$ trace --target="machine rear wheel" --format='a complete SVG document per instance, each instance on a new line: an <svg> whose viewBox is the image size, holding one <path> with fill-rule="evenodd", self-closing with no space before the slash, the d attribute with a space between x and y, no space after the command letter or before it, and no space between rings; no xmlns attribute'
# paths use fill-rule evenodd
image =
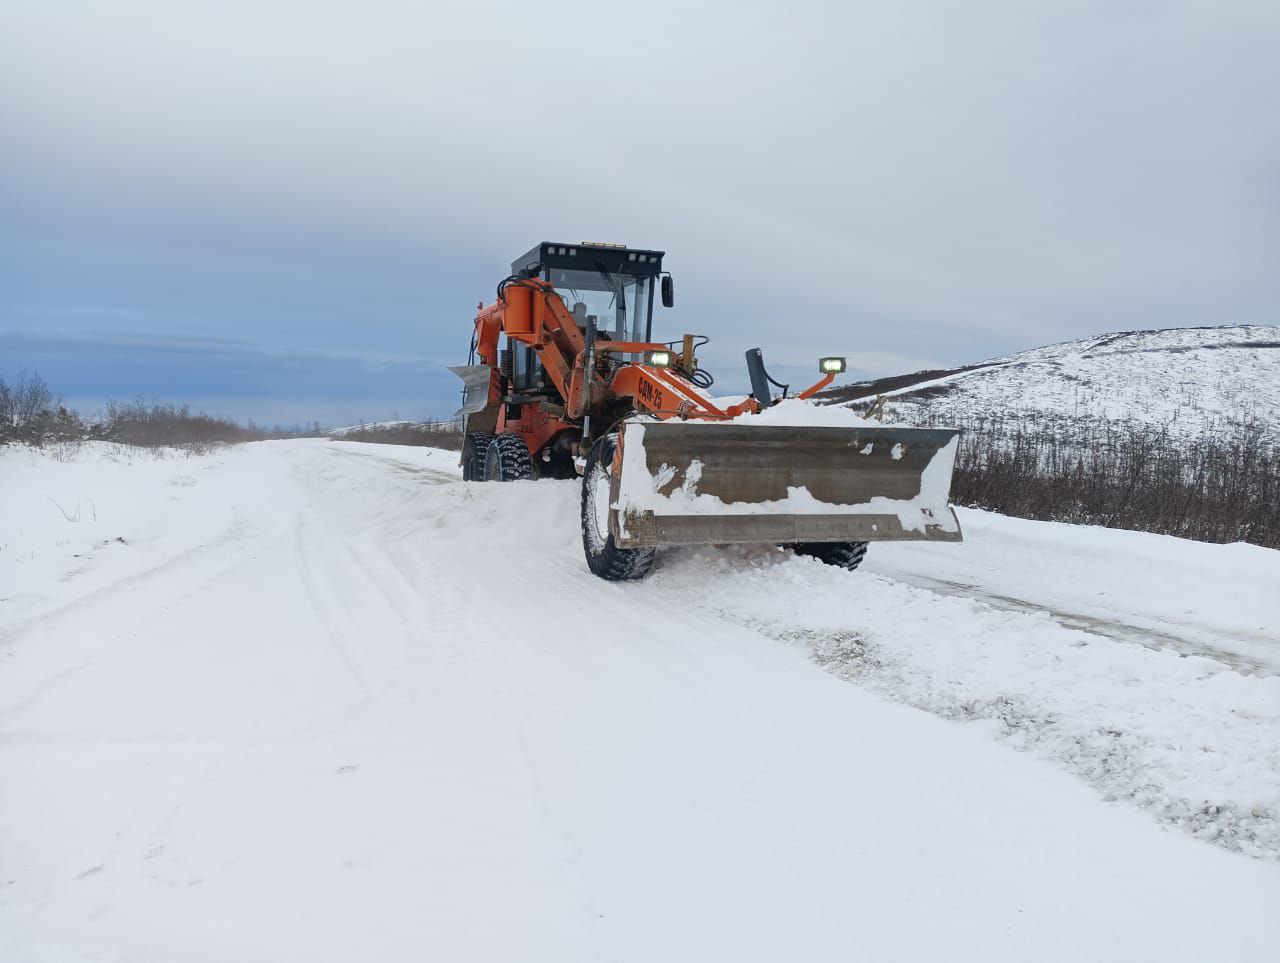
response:
<svg viewBox="0 0 1280 963"><path fill-rule="evenodd" d="M581 503L581 523L585 556L590 570L599 577L611 581L636 580L647 575L653 564L656 552L653 548L630 549L618 548L608 528L609 499L612 465L617 439L617 435L607 435L596 442L589 453L583 477Z"/></svg>
<svg viewBox="0 0 1280 963"><path fill-rule="evenodd" d="M463 471L463 480L468 481L484 481L484 469L487 450L489 445L493 438L492 433L478 432L470 432L465 435L461 456L461 463Z"/></svg>
<svg viewBox="0 0 1280 963"><path fill-rule="evenodd" d="M794 549L796 554L814 557L826 564L852 571L858 568L866 555L868 543L864 541L856 542L806 543L795 544Z"/></svg>
<svg viewBox="0 0 1280 963"><path fill-rule="evenodd" d="M508 432L497 435L489 444L485 454L483 479L487 481L503 481L532 480L536 477L529 450L523 439L516 433Z"/></svg>

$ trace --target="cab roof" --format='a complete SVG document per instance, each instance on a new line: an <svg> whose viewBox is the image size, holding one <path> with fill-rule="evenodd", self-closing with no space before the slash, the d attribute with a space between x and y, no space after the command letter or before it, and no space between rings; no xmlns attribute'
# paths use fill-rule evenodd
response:
<svg viewBox="0 0 1280 963"><path fill-rule="evenodd" d="M530 249L526 254L512 262L511 272L514 276L533 264L540 263L546 268L597 270L602 266L611 273L658 275L661 271L661 262L665 252L646 249L633 249L624 245L599 242L554 242L544 241Z"/></svg>

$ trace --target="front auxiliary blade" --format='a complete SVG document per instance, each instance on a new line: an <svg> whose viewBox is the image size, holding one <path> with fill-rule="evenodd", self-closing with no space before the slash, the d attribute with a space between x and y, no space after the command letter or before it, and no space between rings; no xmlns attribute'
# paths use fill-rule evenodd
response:
<svg viewBox="0 0 1280 963"><path fill-rule="evenodd" d="M796 427L676 422L632 422L625 426L610 527L622 547L695 543L849 541L910 539L961 540L959 524L947 503L958 435L955 430L882 427Z"/></svg>
<svg viewBox="0 0 1280 963"><path fill-rule="evenodd" d="M464 396L462 404L453 417L458 418L484 410L488 404L493 370L489 365L452 366L448 369L464 382Z"/></svg>

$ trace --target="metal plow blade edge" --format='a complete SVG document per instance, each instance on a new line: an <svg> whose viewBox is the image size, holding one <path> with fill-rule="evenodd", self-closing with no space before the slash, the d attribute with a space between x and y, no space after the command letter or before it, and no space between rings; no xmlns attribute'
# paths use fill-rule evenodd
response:
<svg viewBox="0 0 1280 963"><path fill-rule="evenodd" d="M754 426L740 423L632 422L625 424L614 466L610 503L610 529L618 546L626 548L684 544L777 543L890 540L962 541L959 523L948 502L959 432L948 429Z"/></svg>
<svg viewBox="0 0 1280 963"><path fill-rule="evenodd" d="M456 375L463 381L464 389L463 402L455 414L455 418L479 412L485 409L489 400L490 385L493 378L493 369L486 365L452 366L447 369Z"/></svg>

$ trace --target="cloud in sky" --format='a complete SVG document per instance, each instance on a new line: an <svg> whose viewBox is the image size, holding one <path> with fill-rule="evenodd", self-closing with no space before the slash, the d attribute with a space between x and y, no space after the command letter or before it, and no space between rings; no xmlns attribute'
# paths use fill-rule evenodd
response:
<svg viewBox="0 0 1280 963"><path fill-rule="evenodd" d="M85 334L76 336L0 335L0 357L24 359L24 365L65 395L68 403L89 415L111 401L179 399L195 408L246 420L287 425L318 420L325 424L351 424L393 416L412 418L450 416L459 398L457 383L438 359L303 349L265 349L254 343L221 338L162 335Z"/></svg>
<svg viewBox="0 0 1280 963"><path fill-rule="evenodd" d="M407 384L353 363L347 378L330 366L370 354L414 358L426 368L462 360L476 301L489 298L510 259L538 240L596 238L664 248L677 281L678 308L657 318L670 337L688 328L714 336L708 362L737 384L743 349L759 343L784 373L804 371L820 353L845 352L866 373L959 362L1108 329L1276 320L1280 240L1280 120L1271 100L1280 85L1280 9L1273 3L1088 2L695 4L427 4L402 2L51 2L10 11L0 47L0 264L0 370L34 360L9 353L38 335L91 352L103 338L227 339L248 353L208 352L199 381L209 400L246 398L244 359L302 365L261 403L322 402L355 391L373 418L401 405ZM121 368L144 394L158 393L172 340ZM422 410L443 411L456 397L448 377L421 377Z"/></svg>

